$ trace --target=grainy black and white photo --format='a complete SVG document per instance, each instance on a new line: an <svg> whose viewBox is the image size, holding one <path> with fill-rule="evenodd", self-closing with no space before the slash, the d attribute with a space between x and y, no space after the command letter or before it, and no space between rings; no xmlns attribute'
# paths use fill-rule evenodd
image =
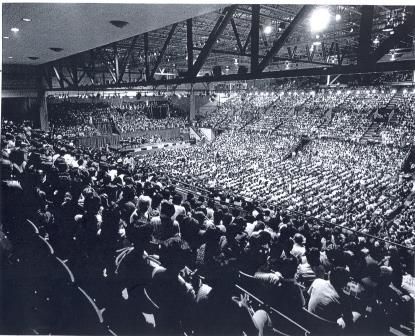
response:
<svg viewBox="0 0 415 336"><path fill-rule="evenodd" d="M0 257L0 335L282 336L414 336L415 325L415 4L257 3L128 3L2 2Z"/></svg>

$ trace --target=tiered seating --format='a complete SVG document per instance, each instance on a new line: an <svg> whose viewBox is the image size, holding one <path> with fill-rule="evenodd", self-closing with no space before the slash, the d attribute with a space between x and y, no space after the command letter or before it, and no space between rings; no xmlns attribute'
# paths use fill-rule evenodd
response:
<svg viewBox="0 0 415 336"><path fill-rule="evenodd" d="M269 331L279 335L387 334L391 329L413 333L414 282L413 180L397 175L407 148L339 140L310 138L304 147L298 146L305 140L295 133L311 132L304 124L291 135L232 130L222 133L212 144L204 143L187 148L159 151L133 159L104 149L75 148L66 139L55 141L45 133L4 122L2 131L1 194L2 221L0 229L1 254L5 256L1 272L7 289L2 291L2 307L6 313L0 331L9 334L173 334L178 335L265 334ZM314 104L305 97L296 111L300 117L307 116L307 107ZM182 187L188 182L194 183L204 194L194 191L187 193ZM253 118L235 110L235 115L241 118L233 127ZM321 97L322 104L336 105L330 98ZM254 97L249 101L252 106L265 100ZM326 115L325 105L320 111Z"/></svg>
<svg viewBox="0 0 415 336"><path fill-rule="evenodd" d="M84 137L115 133L116 131L120 134L129 133L133 133L145 130L159 130L171 128L184 128L185 124L185 119L181 116L181 112L171 106L167 116L163 118L153 118L151 111L157 111L158 106L153 103L148 106L143 102L125 104L120 107L115 107L103 102L99 103L88 103L65 101L54 101L49 103L49 113L51 126L55 135L65 136L69 138ZM167 107L163 106L166 111Z"/></svg>
<svg viewBox="0 0 415 336"><path fill-rule="evenodd" d="M111 133L110 120L109 105L104 103L85 103L66 101L51 101L48 105L48 112L51 126L53 129L55 134L67 137L74 138L79 137L100 135L101 133Z"/></svg>
<svg viewBox="0 0 415 336"><path fill-rule="evenodd" d="M415 108L415 92L406 92L396 97L396 106L387 124L382 128L381 132L382 142L387 143L403 145L414 142L415 132L414 114Z"/></svg>

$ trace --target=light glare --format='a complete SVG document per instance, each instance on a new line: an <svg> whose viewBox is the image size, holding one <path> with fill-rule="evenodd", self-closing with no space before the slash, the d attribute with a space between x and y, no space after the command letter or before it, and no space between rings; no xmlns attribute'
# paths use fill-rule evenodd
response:
<svg viewBox="0 0 415 336"><path fill-rule="evenodd" d="M330 14L328 9L326 8L318 8L311 14L310 23L310 27L312 32L318 32L322 31L327 28L328 25L330 21Z"/></svg>
<svg viewBox="0 0 415 336"><path fill-rule="evenodd" d="M271 34L273 29L271 25L266 25L268 26L265 26L263 32L265 32L263 33L267 35Z"/></svg>

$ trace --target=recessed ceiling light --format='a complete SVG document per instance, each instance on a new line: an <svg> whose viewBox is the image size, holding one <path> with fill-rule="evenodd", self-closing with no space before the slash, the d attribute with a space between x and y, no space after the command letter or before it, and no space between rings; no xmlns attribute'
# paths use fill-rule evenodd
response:
<svg viewBox="0 0 415 336"><path fill-rule="evenodd" d="M59 52L63 51L63 48L55 47L52 47L50 48L49 49L56 52Z"/></svg>
<svg viewBox="0 0 415 336"><path fill-rule="evenodd" d="M22 21L27 22L31 22L31 19L29 18L22 18Z"/></svg>
<svg viewBox="0 0 415 336"><path fill-rule="evenodd" d="M9 37L7 36L2 37L5 39L9 39Z"/></svg>
<svg viewBox="0 0 415 336"><path fill-rule="evenodd" d="M128 22L119 20L111 20L110 23L114 26L118 28L122 28L129 24Z"/></svg>
<svg viewBox="0 0 415 336"><path fill-rule="evenodd" d="M11 31L15 33L19 32L19 28L14 27L10 29L12 30Z"/></svg>
<svg viewBox="0 0 415 336"><path fill-rule="evenodd" d="M31 56L27 57L31 60L35 60L39 59L39 57Z"/></svg>
<svg viewBox="0 0 415 336"><path fill-rule="evenodd" d="M13 57L11 56L7 57L10 59L13 59Z"/></svg>

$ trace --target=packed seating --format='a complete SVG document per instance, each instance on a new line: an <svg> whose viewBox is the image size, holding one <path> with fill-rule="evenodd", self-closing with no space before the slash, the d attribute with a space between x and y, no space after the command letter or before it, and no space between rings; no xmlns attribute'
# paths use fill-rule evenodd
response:
<svg viewBox="0 0 415 336"><path fill-rule="evenodd" d="M415 92L409 92L407 91L397 97L396 98L396 103L393 111L387 123L382 128L381 133L382 141L385 143L390 143L402 145L414 142L415 134L415 123L414 119L415 103Z"/></svg>
<svg viewBox="0 0 415 336"><path fill-rule="evenodd" d="M55 135L64 136L70 138L82 137L100 135L101 133L99 130L101 125L105 125L109 123L110 117L108 110L109 105L105 103L85 103L55 100L48 103L48 111L50 123Z"/></svg>
<svg viewBox="0 0 415 336"><path fill-rule="evenodd" d="M359 141L366 135L371 141L370 134L378 135L383 139L383 143L398 145L412 141L410 133L412 129L412 94L406 93L399 102L398 98L399 94L394 90L381 87L367 86L355 89L324 89L316 91L312 90L288 90L280 89L275 91L234 93L221 105L200 120L198 125L215 128L258 131L271 131L280 134L291 134L338 138ZM393 113L386 109L392 98L397 107Z"/></svg>
<svg viewBox="0 0 415 336"><path fill-rule="evenodd" d="M239 102L239 108L257 111L274 107L275 115L267 111L273 122L294 126L281 106L296 100L293 115L317 127L307 127L305 122L289 134L290 128L257 132L247 126L250 121L257 122L261 115L234 110L226 115L228 128L211 143L204 142L189 147L157 151L135 157L111 150L75 147L68 139L55 139L44 132L2 121L1 195L0 254L3 258L2 267L3 316L0 332L10 334L77 334L262 335L270 333L280 335L385 335L394 330L398 333L414 333L414 258L415 248L413 179L399 175L400 166L407 152L407 147L360 143L346 139L318 138L322 123L311 112L316 108L319 116L326 117L342 102L317 93L314 98L300 93L296 95L250 97L245 105Z"/></svg>
<svg viewBox="0 0 415 336"><path fill-rule="evenodd" d="M148 103L144 102L126 103L120 106L112 106L107 102L103 101L96 103L60 100L55 100L49 103L48 109L51 126L56 136L62 136L70 138L94 136L97 135L119 133L117 134L132 133L147 130L159 130L171 128L184 128L185 124L185 120L180 111L167 103L161 104L157 102L152 102Z"/></svg>
<svg viewBox="0 0 415 336"><path fill-rule="evenodd" d="M141 110L117 109L112 114L113 119L121 133L133 133L138 131L147 130L157 130L169 128L184 128L185 124L185 119L177 117L169 117L157 119L148 118L145 113Z"/></svg>

